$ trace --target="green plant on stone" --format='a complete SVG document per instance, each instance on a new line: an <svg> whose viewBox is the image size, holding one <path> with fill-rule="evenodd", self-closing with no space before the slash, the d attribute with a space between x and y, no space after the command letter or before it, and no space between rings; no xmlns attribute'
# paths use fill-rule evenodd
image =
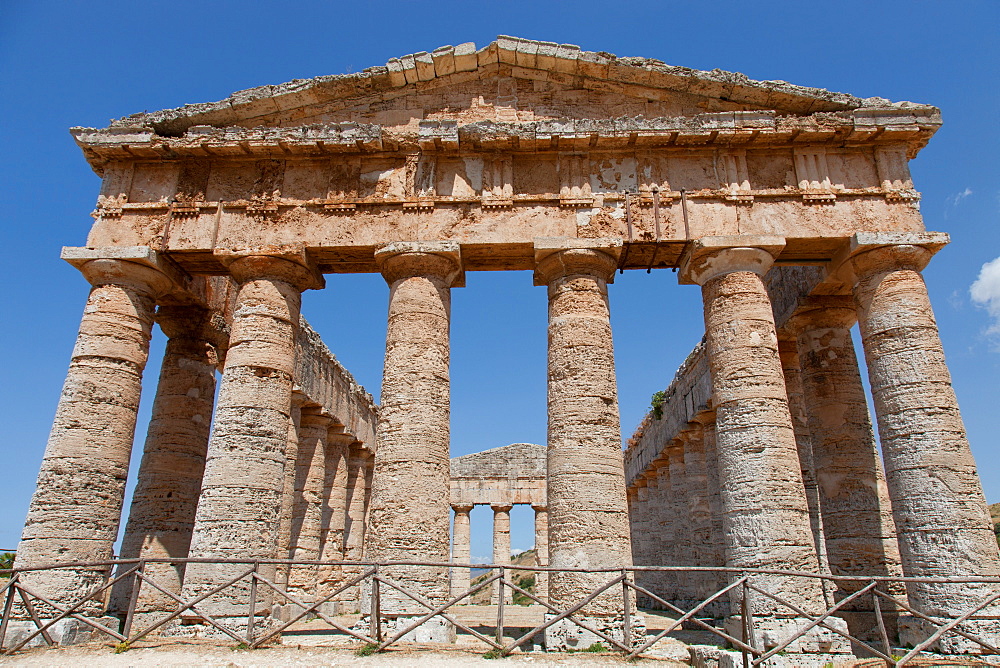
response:
<svg viewBox="0 0 1000 668"><path fill-rule="evenodd" d="M355 650L355 655L361 657L369 656L375 654L378 650L379 644L372 642L366 644Z"/></svg>
<svg viewBox="0 0 1000 668"><path fill-rule="evenodd" d="M241 642L236 645L230 648L232 652L233 651L238 651L250 649L249 645L245 642Z"/></svg>
<svg viewBox="0 0 1000 668"><path fill-rule="evenodd" d="M663 414L663 407L666 397L666 392L662 390L654 393L651 398L651 412L654 419L658 420L662 418Z"/></svg>
<svg viewBox="0 0 1000 668"><path fill-rule="evenodd" d="M11 552L7 552L0 554L0 570L12 569L13 567L15 557L15 553ZM9 577L9 574L0 574L0 577Z"/></svg>
<svg viewBox="0 0 1000 668"><path fill-rule="evenodd" d="M599 653L608 651L606 647L600 642L596 642L581 651L585 652L594 653Z"/></svg>
<svg viewBox="0 0 1000 668"><path fill-rule="evenodd" d="M124 641L115 645L114 650L114 654L120 654L125 652L130 649L131 645L128 641Z"/></svg>
<svg viewBox="0 0 1000 668"><path fill-rule="evenodd" d="M502 649L494 648L483 654L483 658L489 660L503 658Z"/></svg>

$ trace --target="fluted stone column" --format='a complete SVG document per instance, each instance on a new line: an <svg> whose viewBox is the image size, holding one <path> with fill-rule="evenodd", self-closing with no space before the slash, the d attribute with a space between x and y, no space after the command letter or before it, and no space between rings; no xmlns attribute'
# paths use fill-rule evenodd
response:
<svg viewBox="0 0 1000 668"><path fill-rule="evenodd" d="M817 572L817 558L789 407L770 301L762 278L785 243L781 237L708 237L691 243L683 263L682 281L701 284L705 311L706 343L713 388L712 402L716 413L716 440L727 546L727 566L739 568L770 568ZM823 593L818 581L759 576L757 584L809 612L818 612L823 606ZM754 612L773 621L756 620L760 630L786 628L779 619L791 614L758 596Z"/></svg>
<svg viewBox="0 0 1000 668"><path fill-rule="evenodd" d="M1000 574L1000 557L973 457L971 453L924 281L920 273L933 253L946 240L935 234L857 234L852 240L847 267L853 275L853 292L868 368L904 575L912 577L951 576L995 576ZM907 588L910 604L930 616L959 615L996 590L995 585L908 583ZM996 621L978 622L995 641L998 635ZM940 644L943 651L961 651L962 642Z"/></svg>
<svg viewBox="0 0 1000 668"><path fill-rule="evenodd" d="M534 515L534 529L536 558L538 566L545 567L549 565L548 534L548 507L533 505ZM545 572L535 572L535 595L544 601L548 601L548 590L549 574Z"/></svg>
<svg viewBox="0 0 1000 668"><path fill-rule="evenodd" d="M471 556L470 513L473 506L467 505L465 506L453 506L454 514L454 526L452 556L451 562L469 564ZM457 596L466 591L471 587L470 569L466 568L452 568L451 573L451 596ZM463 599L464 604L472 603L469 599Z"/></svg>
<svg viewBox="0 0 1000 668"><path fill-rule="evenodd" d="M291 559L293 546L292 527L295 502L295 488L297 472L299 433L302 408L307 398L300 392L293 390L288 427L288 438L286 445L279 524L277 556L281 559ZM289 576L292 569L288 564L277 565L275 582L287 590Z"/></svg>
<svg viewBox="0 0 1000 668"><path fill-rule="evenodd" d="M344 427L335 424L328 433L326 444L324 468L325 475L320 540L320 560L330 562L342 561L345 557L345 530L347 518L348 456L351 444L355 442L354 435L344 432ZM317 595L323 597L335 591L343 582L344 570L341 565L323 564L318 568ZM335 612L332 602L326 605L329 612Z"/></svg>
<svg viewBox="0 0 1000 668"><path fill-rule="evenodd" d="M300 413L299 438L293 506L292 510L290 559L302 561L313 561L321 559L321 545L324 516L324 507L326 484L326 465L329 429L334 425L334 419L318 406L305 406ZM313 598L317 593L319 570L316 565L293 565L290 571L288 585L289 591L300 597Z"/></svg>
<svg viewBox="0 0 1000 668"><path fill-rule="evenodd" d="M121 558L187 558L190 545L210 432L215 394L215 374L220 361L217 344L225 343L208 310L193 306L161 306L155 318L168 338L141 462L120 552ZM184 574L185 564L149 563L143 571L160 586L179 596ZM177 602L150 585L142 585L136 609L140 613L174 610ZM110 608L120 612L128 611L134 580L127 577L114 587Z"/></svg>
<svg viewBox="0 0 1000 668"><path fill-rule="evenodd" d="M400 560L447 562L449 557L450 489L449 432L450 398L449 366L450 354L450 289L463 281L458 244L453 242L391 243L376 252L376 261L390 288L386 351L372 493L367 557L373 561ZM445 568L399 566L385 569L384 573L432 602L444 602L449 594L448 575ZM383 587L380 608L388 619L423 613L426 609L398 592ZM453 638L453 630L430 631L436 621L431 621L424 630L434 639L445 640Z"/></svg>
<svg viewBox="0 0 1000 668"><path fill-rule="evenodd" d="M147 361L155 301L172 287L170 279L155 267L126 260L94 258L76 264L93 287L90 292L19 545L14 566L23 568L61 562L109 560L117 536L140 396L142 373ZM60 570L23 574L23 583L58 604L72 603L103 580L106 570ZM98 602L82 611L95 613Z"/></svg>
<svg viewBox="0 0 1000 668"><path fill-rule="evenodd" d="M492 555L493 563L498 565L509 564L511 555L510 532L510 515L511 505L493 505L493 528ZM499 599L499 583L495 583L491 595L491 603L496 604ZM504 588L505 602L512 602L512 591L508 588ZM505 577L510 578L512 574L508 572Z"/></svg>
<svg viewBox="0 0 1000 668"><path fill-rule="evenodd" d="M617 248L568 248L562 241L536 239L536 284L548 286L549 310L547 487L548 491L550 563L555 567L621 567L631 565L631 556L612 339L606 286L615 271ZM549 585L552 604L567 608L609 580L606 574L552 573ZM582 615L606 618L622 615L621 592L607 592L584 608Z"/></svg>
<svg viewBox="0 0 1000 668"><path fill-rule="evenodd" d="M192 557L244 559L272 559L277 553L290 415L295 354L295 337L298 326L302 289L322 287L322 277L311 269L303 252L290 249L282 255L252 251L219 254L239 286L235 301L229 347L223 374L190 552ZM193 597L234 577L245 567L241 565L189 564L184 583L185 594ZM245 579L206 602L206 609L219 615L244 614L249 597L249 582ZM261 572L273 576L273 568L264 567Z"/></svg>

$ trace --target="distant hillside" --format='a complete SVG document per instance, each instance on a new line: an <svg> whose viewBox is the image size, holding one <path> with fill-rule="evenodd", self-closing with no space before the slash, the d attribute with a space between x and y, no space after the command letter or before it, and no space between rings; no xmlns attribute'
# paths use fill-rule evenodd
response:
<svg viewBox="0 0 1000 668"><path fill-rule="evenodd" d="M517 586L533 594L535 582L535 573L526 571L514 571L507 577L514 581ZM537 565L535 550L529 550L511 557L511 565L530 566ZM487 587L470 597L473 604L489 604L491 587ZM514 592L513 600L514 604L531 605L532 601L518 592ZM475 585L488 578L488 573L483 573L472 580L471 585Z"/></svg>

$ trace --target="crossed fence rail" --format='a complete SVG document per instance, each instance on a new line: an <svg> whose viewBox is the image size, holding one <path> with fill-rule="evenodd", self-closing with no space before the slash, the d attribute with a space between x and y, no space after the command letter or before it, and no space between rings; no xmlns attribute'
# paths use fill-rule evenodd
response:
<svg viewBox="0 0 1000 668"><path fill-rule="evenodd" d="M636 567L595 569L405 561L376 562L296 560L238 560L185 558L181 559L116 559L107 561L62 563L39 567L0 570L0 577L9 577L0 587L4 610L0 622L0 644L2 648L17 598L36 629L1 652L9 656L40 636L48 646L55 644L49 630L62 619L73 619L126 646L143 639L188 612L227 637L255 649L277 639L283 631L312 614L335 630L383 651L432 618L440 617L472 636L504 657L559 621L568 620L595 635L628 658L635 658L684 625L713 634L742 653L744 666L760 666L818 627L848 639L856 651L867 651L890 666L904 666L948 635L961 637L979 647L983 653L1000 661L1000 649L961 626L972 619L1000 620L996 615L976 615L1000 600L1000 577L928 578L834 576L786 570L695 567ZM994 591L961 615L946 619L933 618L909 606L903 596L886 591L893 583L954 584L995 584ZM384 573L393 566L482 569L491 574L443 603L432 602ZM539 573L606 573L610 579L568 608L560 609L518 585L510 576L512 570ZM193 563L245 566L238 575L194 597L186 598L160 584L146 570L150 564L184 565ZM727 577L729 583L686 610L635 581L636 573L701 573ZM262 567L339 566L361 571L314 601L304 601L262 573ZM759 586L763 576L817 579L849 586L854 591L817 615ZM57 604L22 581L27 573L62 569L96 572L104 580L74 602ZM761 647L754 630L754 597L808 622L775 647ZM495 634L491 637L463 623L448 611L495 583L498 588ZM370 587L367 632L341 624L320 608L346 591L365 582ZM550 616L520 636L505 642L505 587L544 607ZM249 578L245 633L207 613L204 602ZM604 593L620 591L624 616L623 637L619 639L590 623L578 613ZM894 655L885 616L907 612L936 629L902 656ZM106 595L115 584L132 580L128 607L118 629L112 629L80 611ZM381 589L389 588L427 609L402 629L388 634L382 623ZM633 625L639 612L633 605L633 597L639 593L677 617L662 630L648 637L633 634ZM150 587L177 603L177 608L137 630L133 629L141 588ZM865 641L829 621L838 612L854 612L868 600L872 607L861 612L874 616L879 642ZM737 604L743 622L739 638L711 624L702 614L712 603L727 599ZM279 597L298 609L289 619L277 624L258 608L260 587L271 597ZM43 619L36 606L39 602L56 615Z"/></svg>

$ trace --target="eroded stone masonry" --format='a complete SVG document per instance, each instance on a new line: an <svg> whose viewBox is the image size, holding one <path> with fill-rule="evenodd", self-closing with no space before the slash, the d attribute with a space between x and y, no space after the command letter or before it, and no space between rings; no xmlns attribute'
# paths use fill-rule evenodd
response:
<svg viewBox="0 0 1000 668"><path fill-rule="evenodd" d="M263 565L260 573L303 601L320 601L363 570L342 560L436 562L439 567L387 566L381 571L433 604L469 587L469 569L446 567L469 559L469 510L478 503L494 509L494 560L509 559L509 509L520 502L534 507L540 563L581 570L538 576L539 591L556 606L572 606L607 578L585 570L661 564L736 569L637 574L638 584L679 605L692 606L727 584L739 569L764 568L844 576L1000 576L1000 560L920 271L949 238L924 229L908 165L942 123L934 106L853 96L718 71L706 72L503 36L480 50L470 43L412 55L367 70L241 91L219 102L128 116L103 129L73 128L72 134L103 183L87 244L62 251L92 286L17 556L17 567L108 560L118 533L143 371L155 322L169 338L121 551L121 557L313 561L307 566ZM519 444L450 460L450 296L470 271L530 269L549 304L547 446ZM648 417L622 453L608 288L617 271L648 270L703 295L706 334L670 385L662 415ZM387 342L381 407L342 368L299 313L302 291L324 288L324 273L381 272L387 284ZM754 599L755 631L766 646L853 592L851 583L768 576L757 581L802 612ZM150 563L147 571L166 591L143 587L135 605L139 615L175 610L175 598L209 594L241 573L242 565ZM957 616L995 592L994 584L907 584L908 605L930 618ZM77 600L108 575L106 567L27 572L22 581L57 605ZM201 611L222 618L246 617L248 606L281 617L282 602L245 585L207 597ZM618 590L593 598L579 614L608 632L621 632L624 600ZM86 615L122 614L132 597L130 578L80 609ZM404 625L424 607L386 588L379 611L390 625ZM789 651L848 652L844 638L816 628ZM862 635L871 627L866 610L850 603L829 622ZM889 630L904 642L932 628L919 616L899 615ZM858 323L875 409L871 419L850 331ZM331 612L363 606L366 588L354 585L327 600ZM724 596L705 611L738 630L741 612ZM449 640L455 631L437 617L416 632L416 639ZM968 623L989 639L1000 635L988 616ZM549 634L554 647L566 633L566 620ZM940 650L963 651L962 642L941 641Z"/></svg>

